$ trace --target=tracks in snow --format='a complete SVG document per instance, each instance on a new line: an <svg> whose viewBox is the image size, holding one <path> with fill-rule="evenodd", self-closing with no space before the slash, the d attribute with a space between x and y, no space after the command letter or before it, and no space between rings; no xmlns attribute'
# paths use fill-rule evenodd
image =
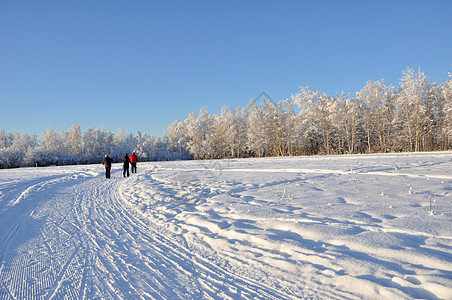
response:
<svg viewBox="0 0 452 300"><path fill-rule="evenodd" d="M234 298L251 299L257 297L261 299L288 299L289 296L252 279L237 275L229 271L226 266L217 266L214 260L197 252L192 252L182 237L167 233L157 226L127 210L123 205L119 187L126 179L105 180L102 176L81 179L67 176L50 178L39 187L20 194L18 205L12 206L1 213L10 220L2 219L3 233L0 237L0 299L81 299L104 298L135 299L201 299Z"/></svg>

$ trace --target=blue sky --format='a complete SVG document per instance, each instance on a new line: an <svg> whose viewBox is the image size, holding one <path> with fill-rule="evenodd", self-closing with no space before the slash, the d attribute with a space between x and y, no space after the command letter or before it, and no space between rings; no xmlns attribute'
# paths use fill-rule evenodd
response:
<svg viewBox="0 0 452 300"><path fill-rule="evenodd" d="M197 113L203 105L213 114L218 114L222 106L245 107L263 91L275 101L287 99L305 85L332 95L342 91L354 95L370 80L382 79L397 87L404 68L422 69L433 82L444 83L452 69L452 0L419 1L196 1L118 1L112 0L80 1L24 1L0 0L0 128L10 132L42 133L48 126L64 131L78 123L83 129L104 127L112 132L122 128L134 133L162 134L171 122L185 119L191 111Z"/></svg>

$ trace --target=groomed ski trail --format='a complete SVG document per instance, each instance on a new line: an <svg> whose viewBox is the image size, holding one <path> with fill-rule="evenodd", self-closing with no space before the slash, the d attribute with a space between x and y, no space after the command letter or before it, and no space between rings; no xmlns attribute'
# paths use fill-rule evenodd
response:
<svg viewBox="0 0 452 300"><path fill-rule="evenodd" d="M182 237L166 232L148 220L133 213L124 205L121 185L132 178L120 178L117 170L109 181L99 174L87 174L82 178L68 174L54 176L33 185L22 185L17 205L3 208L1 225L9 226L0 238L0 299L216 299L240 298L245 299L290 299L291 296L250 278L246 278L229 271L226 265L217 265L217 260L190 248ZM16 218L16 222L7 222L5 217Z"/></svg>

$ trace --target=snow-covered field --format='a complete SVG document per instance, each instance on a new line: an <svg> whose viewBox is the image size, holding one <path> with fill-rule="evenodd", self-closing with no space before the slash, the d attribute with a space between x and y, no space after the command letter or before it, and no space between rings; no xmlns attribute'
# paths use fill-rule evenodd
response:
<svg viewBox="0 0 452 300"><path fill-rule="evenodd" d="M0 299L313 299L452 299L452 152L433 153L305 157L145 163L138 163L138 173L123 179L119 164L115 165L112 180L105 179L102 165L12 169L0 171Z"/></svg>

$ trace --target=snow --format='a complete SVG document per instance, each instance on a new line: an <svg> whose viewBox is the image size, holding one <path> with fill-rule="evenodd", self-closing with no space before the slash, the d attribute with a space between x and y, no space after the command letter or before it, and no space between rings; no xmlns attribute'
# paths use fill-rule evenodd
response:
<svg viewBox="0 0 452 300"><path fill-rule="evenodd" d="M299 157L139 163L137 173L123 179L120 164L114 165L112 180L105 179L102 165L72 166L0 170L0 299L318 299L452 299L452 152Z"/></svg>

